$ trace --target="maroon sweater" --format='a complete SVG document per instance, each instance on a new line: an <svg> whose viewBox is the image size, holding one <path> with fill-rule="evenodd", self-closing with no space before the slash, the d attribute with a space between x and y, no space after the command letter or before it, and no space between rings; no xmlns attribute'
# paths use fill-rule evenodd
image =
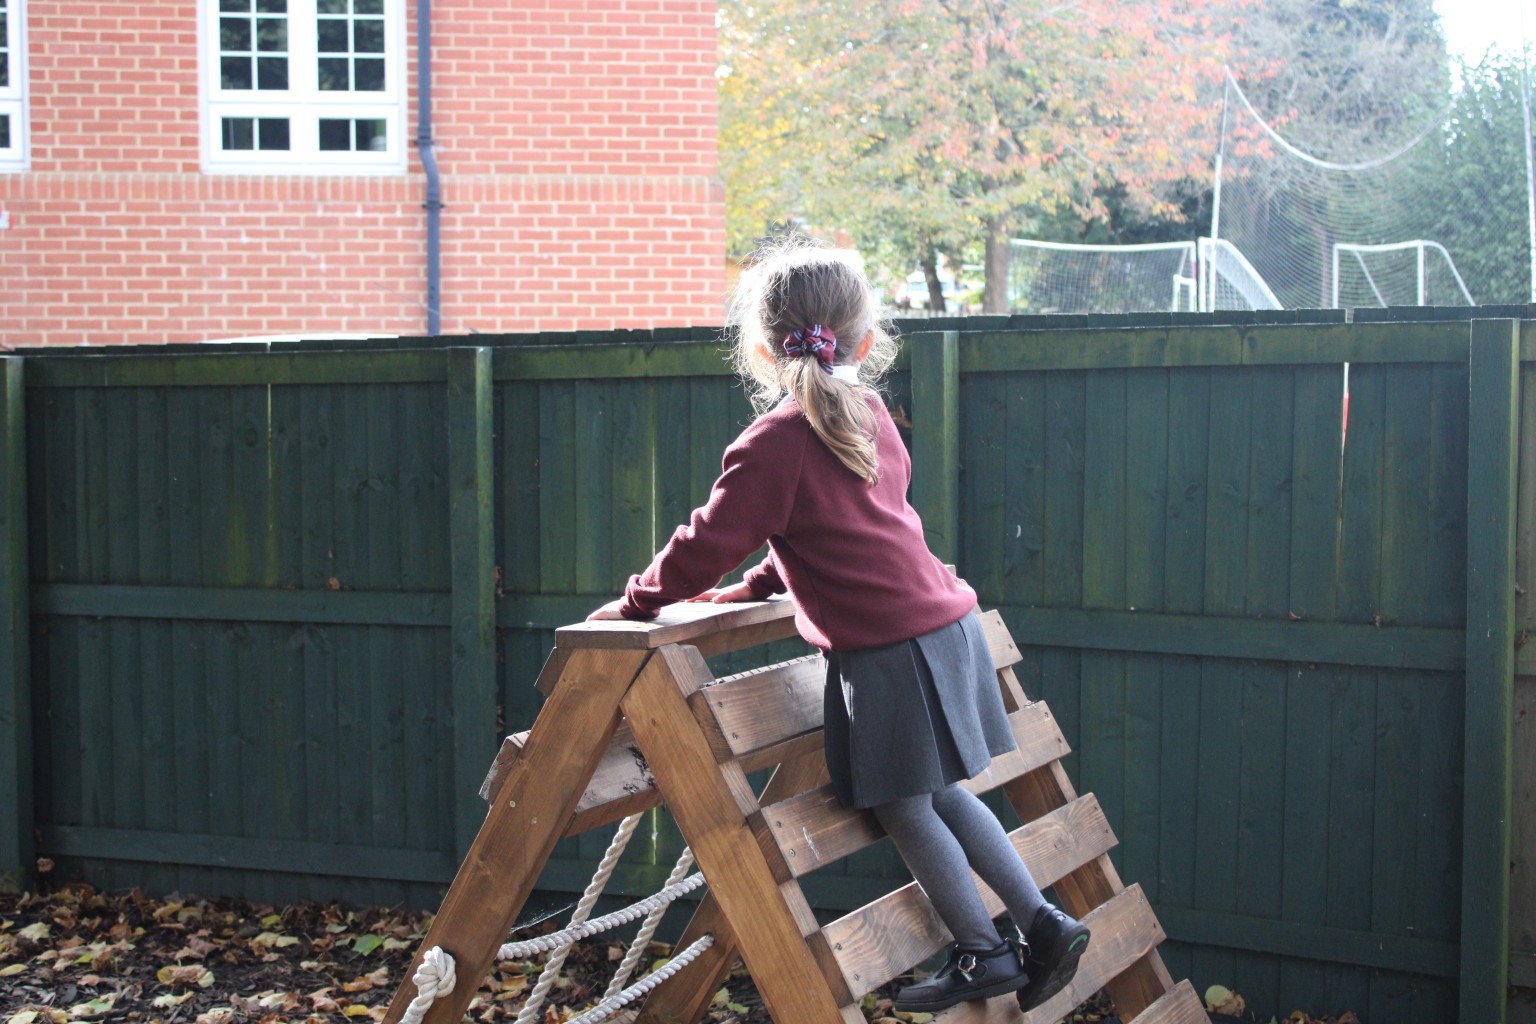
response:
<svg viewBox="0 0 1536 1024"><path fill-rule="evenodd" d="M856 650L898 642L956 622L976 606L976 595L927 549L919 516L906 499L912 464L890 415L872 392L869 400L877 412L879 481L872 487L839 462L815 434L794 400L787 400L749 426L724 452L723 469L708 499L671 538L645 571L631 578L620 610L627 619L653 619L662 605L700 595L767 541L770 555L746 574L745 581L759 598L787 591L795 604L797 629L808 642L824 650Z"/></svg>

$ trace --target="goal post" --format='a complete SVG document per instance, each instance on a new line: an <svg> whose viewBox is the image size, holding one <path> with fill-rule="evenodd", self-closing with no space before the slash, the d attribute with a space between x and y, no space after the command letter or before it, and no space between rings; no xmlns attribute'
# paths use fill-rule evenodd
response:
<svg viewBox="0 0 1536 1024"><path fill-rule="evenodd" d="M1388 306L1399 305L1476 305L1448 250L1434 240L1416 239L1408 241L1381 244L1335 243L1332 249L1331 270L1331 305L1335 308L1364 305Z"/></svg>

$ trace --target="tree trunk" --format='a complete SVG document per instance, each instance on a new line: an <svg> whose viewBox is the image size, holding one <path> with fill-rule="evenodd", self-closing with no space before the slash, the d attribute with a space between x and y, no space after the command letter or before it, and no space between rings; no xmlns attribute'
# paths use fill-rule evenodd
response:
<svg viewBox="0 0 1536 1024"><path fill-rule="evenodd" d="M938 273L937 264L937 257L934 251L930 248L925 247L923 254L920 258L920 263L928 289L928 308L940 315L946 313L946 306Z"/></svg>
<svg viewBox="0 0 1536 1024"><path fill-rule="evenodd" d="M985 276L982 300L982 312L989 314L1006 314L1010 312L1009 284L1011 261L1011 248L1008 229L1008 219L1003 215L988 217L986 223Z"/></svg>

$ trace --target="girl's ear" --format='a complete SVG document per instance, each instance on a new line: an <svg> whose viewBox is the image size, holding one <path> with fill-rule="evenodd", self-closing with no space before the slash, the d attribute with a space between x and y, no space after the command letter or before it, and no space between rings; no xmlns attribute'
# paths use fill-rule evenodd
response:
<svg viewBox="0 0 1536 1024"><path fill-rule="evenodd" d="M858 344L855 354L855 362L863 361L868 355L874 343L874 330L870 329L865 335Z"/></svg>
<svg viewBox="0 0 1536 1024"><path fill-rule="evenodd" d="M754 350L754 354L767 365L771 367L775 362L772 350L766 341L758 341L755 346Z"/></svg>

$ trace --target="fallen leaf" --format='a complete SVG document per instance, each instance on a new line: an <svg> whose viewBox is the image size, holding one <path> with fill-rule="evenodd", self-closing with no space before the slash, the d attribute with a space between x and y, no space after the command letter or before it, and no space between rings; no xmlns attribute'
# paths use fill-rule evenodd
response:
<svg viewBox="0 0 1536 1024"><path fill-rule="evenodd" d="M114 1002L114 997L109 995L91 1000L85 1003L77 1004L69 1008L68 1013L69 1019L73 1020L88 1019L104 1015L111 1010Z"/></svg>
<svg viewBox="0 0 1536 1024"><path fill-rule="evenodd" d="M38 1019L38 1014L36 1011L26 1010L17 1013L7 1019L6 1024L32 1024Z"/></svg>
<svg viewBox="0 0 1536 1024"><path fill-rule="evenodd" d="M51 930L48 924L44 922L37 922L22 929L16 933L18 937L38 942L48 938Z"/></svg>
<svg viewBox="0 0 1536 1024"><path fill-rule="evenodd" d="M341 1011L344 1016L349 1017L369 1016L369 1008L364 1005L354 1003L346 1007Z"/></svg>
<svg viewBox="0 0 1536 1024"><path fill-rule="evenodd" d="M165 1009L170 1009L180 1005L193 997L195 993L189 992L179 995L169 993L163 994L152 999L151 1004L154 1008Z"/></svg>
<svg viewBox="0 0 1536 1024"><path fill-rule="evenodd" d="M383 945L383 939L378 935L371 933L366 933L355 938L352 944L354 951L365 956L372 953Z"/></svg>
<svg viewBox="0 0 1536 1024"><path fill-rule="evenodd" d="M197 1016L195 1024L235 1024L237 1017L236 1011L228 1007L217 1007Z"/></svg>
<svg viewBox="0 0 1536 1024"><path fill-rule="evenodd" d="M21 963L13 964L0 968L0 977L8 977L20 974L27 970L27 964ZM7 1021L7 1024L13 1024L15 1019L14 1017ZM21 1024L27 1024L27 1022L21 1022Z"/></svg>

